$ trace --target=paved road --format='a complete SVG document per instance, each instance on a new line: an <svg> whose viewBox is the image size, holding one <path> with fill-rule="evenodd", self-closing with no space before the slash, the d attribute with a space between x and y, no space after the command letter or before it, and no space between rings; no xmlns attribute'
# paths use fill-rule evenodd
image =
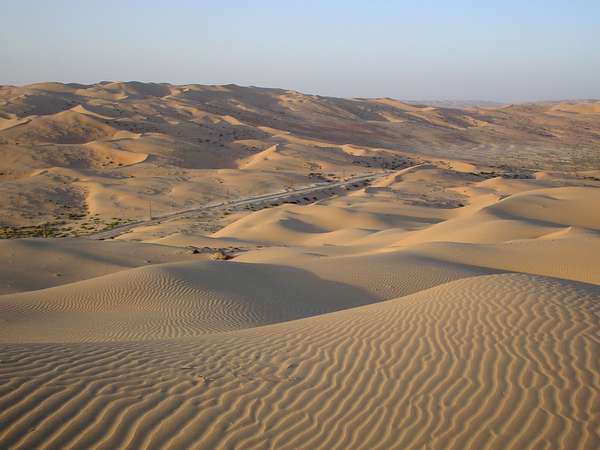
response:
<svg viewBox="0 0 600 450"><path fill-rule="evenodd" d="M185 218L186 216L205 211L239 207L242 206L259 205L263 203L285 200L289 198L307 194L312 194L334 188L347 186L359 182L369 182L387 175L391 172L386 171L357 176L338 182L321 182L299 188L258 195L229 201L209 203L200 207L170 213L150 219L133 222L112 228L112 229L91 234L82 237L89 239L93 239L100 240L113 238L124 234L137 227L153 225L169 220L180 218Z"/></svg>

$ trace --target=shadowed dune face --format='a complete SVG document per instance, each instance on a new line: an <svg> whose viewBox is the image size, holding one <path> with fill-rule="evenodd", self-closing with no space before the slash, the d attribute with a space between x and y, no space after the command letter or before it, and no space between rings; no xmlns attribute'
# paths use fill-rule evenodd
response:
<svg viewBox="0 0 600 450"><path fill-rule="evenodd" d="M0 335L0 340L10 342L21 335L25 342L137 341L201 335L286 321L353 307L377 300L365 290L321 279L308 272L288 267L211 261L168 264L134 269L63 286L26 293L0 296L0 314L5 322ZM47 324L43 329L38 328L41 320Z"/></svg>
<svg viewBox="0 0 600 450"><path fill-rule="evenodd" d="M0 240L0 251L6 263L0 267L0 278L5 284L0 287L0 294L4 294L42 289L98 277L130 268L180 261L196 257L181 247L148 244L141 246L135 243L122 241L94 241L78 239L16 239L12 240Z"/></svg>
<svg viewBox="0 0 600 450"><path fill-rule="evenodd" d="M104 82L93 85L49 83L0 89L0 224L13 233L23 225L46 224L34 235L88 237L0 239L0 448L399 449L599 449L600 356L600 177L596 160L599 113L594 102L472 107L406 104L392 99L335 99L276 89L121 82ZM355 175L378 172L370 181Z"/></svg>

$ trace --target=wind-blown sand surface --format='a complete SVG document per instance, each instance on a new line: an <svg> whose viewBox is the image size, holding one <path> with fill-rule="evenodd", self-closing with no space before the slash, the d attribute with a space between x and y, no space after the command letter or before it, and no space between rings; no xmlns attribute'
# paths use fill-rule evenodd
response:
<svg viewBox="0 0 600 450"><path fill-rule="evenodd" d="M210 335L205 338L84 344L12 344L4 346L2 370L2 446L62 448L426 448L535 448L544 447L597 448L598 327L600 287L523 274L504 274L463 279L382 303L275 325Z"/></svg>
<svg viewBox="0 0 600 450"><path fill-rule="evenodd" d="M136 448L540 449L596 449L600 447L600 182L598 171L516 170L454 160L414 157L414 167L391 169L370 184L234 210L143 223L106 241L80 238L0 240L0 448ZM337 142L343 121L424 121L433 127L460 127L447 110L384 99L352 102L303 96L285 91L246 90L236 87L181 87L135 83L107 83L91 86L47 84L15 99L0 123L0 137L73 141L17 156L21 163L30 155L38 172L9 180L6 193L24 182L41 195L56 195L63 201L81 186L88 218L119 210L135 212L146 195L157 199L159 210L172 200L157 198L159 192L171 192L179 207L197 196L219 200L227 186L231 198L316 180L303 165L313 155L324 172L341 169L351 156L387 154L390 149ZM291 117L281 130L272 116L246 144L251 152L230 140L225 155L210 148L167 147L180 126L186 140L192 121L231 128L252 121L254 134L266 111L282 110L334 117L331 130L320 130L320 142ZM149 124L128 109L129 102L149 114L154 101L155 95L182 115L164 115L167 134L121 129L122 121L110 121L121 101L128 126ZM557 127L564 115L596 116L594 103L544 105L543 109ZM9 219L17 221L32 204L4 202ZM222 102L221 94L237 98L242 115L232 113ZM483 120L482 114L453 112L465 121ZM53 168L38 168L39 158L52 156ZM200 98L211 113L189 106ZM81 143L81 136L92 129L94 141ZM34 108L39 117L22 118L27 108ZM77 154L86 161L80 168L71 158ZM87 104L61 104L76 97ZM119 133L118 142L99 137ZM69 109L63 114L50 99Z"/></svg>

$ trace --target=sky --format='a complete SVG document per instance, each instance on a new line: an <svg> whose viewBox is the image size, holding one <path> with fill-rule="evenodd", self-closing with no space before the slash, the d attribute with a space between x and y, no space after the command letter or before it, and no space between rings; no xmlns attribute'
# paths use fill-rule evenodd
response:
<svg viewBox="0 0 600 450"><path fill-rule="evenodd" d="M509 102L566 99L600 98L600 0L575 1L499 0L393 1L367 0L192 1L0 0L0 84L20 85L45 81L92 83L105 80L170 82L176 84L236 84L292 89L306 93L345 97L389 97L411 100L483 100Z"/></svg>

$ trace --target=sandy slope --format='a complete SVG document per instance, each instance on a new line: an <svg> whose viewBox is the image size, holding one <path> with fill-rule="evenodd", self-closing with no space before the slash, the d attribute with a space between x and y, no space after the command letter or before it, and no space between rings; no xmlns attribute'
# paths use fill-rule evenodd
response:
<svg viewBox="0 0 600 450"><path fill-rule="evenodd" d="M18 240L0 240L0 252L3 256L5 262L0 267L0 294L41 289L96 277L130 268L190 259L198 259L197 255L191 255L188 250L176 247L149 244L142 246L123 241L101 242L76 239L20 239Z"/></svg>
<svg viewBox="0 0 600 450"><path fill-rule="evenodd" d="M598 400L599 309L600 291L596 286L523 275L508 274L470 278L383 303L283 324L213 335L199 340L175 340L153 343L5 345L0 370L3 385L1 442L4 447L89 448L538 448L543 446L594 449L598 444L596 407Z"/></svg>
<svg viewBox="0 0 600 450"><path fill-rule="evenodd" d="M298 269L276 266L209 261L166 264L128 270L80 282L32 292L0 296L0 316L4 322L0 334L0 342L59 342L147 340L198 335L285 321L361 305L374 301L374 297L359 288L324 280Z"/></svg>

